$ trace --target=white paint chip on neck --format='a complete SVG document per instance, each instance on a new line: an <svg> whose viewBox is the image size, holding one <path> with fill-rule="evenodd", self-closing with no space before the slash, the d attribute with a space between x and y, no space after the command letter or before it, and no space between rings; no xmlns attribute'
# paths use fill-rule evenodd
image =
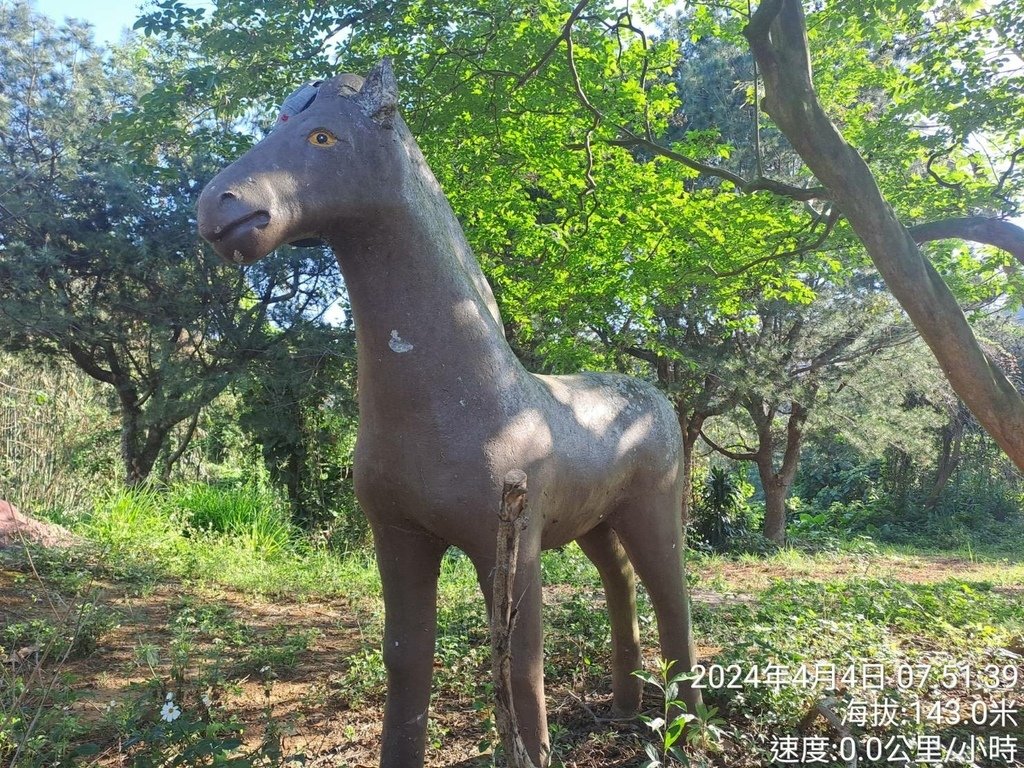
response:
<svg viewBox="0 0 1024 768"><path fill-rule="evenodd" d="M391 350L399 354L408 352L414 349L414 345L406 341L401 338L397 330L391 330L390 334L390 338L388 343Z"/></svg>

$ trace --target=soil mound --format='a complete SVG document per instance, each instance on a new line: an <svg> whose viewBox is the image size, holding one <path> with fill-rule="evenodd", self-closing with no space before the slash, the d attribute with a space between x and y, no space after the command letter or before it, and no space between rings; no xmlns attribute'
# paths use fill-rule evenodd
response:
<svg viewBox="0 0 1024 768"><path fill-rule="evenodd" d="M76 537L64 527L35 519L22 513L13 505L6 501L0 500L0 549L21 546L24 541L38 544L47 547L68 546L76 542Z"/></svg>

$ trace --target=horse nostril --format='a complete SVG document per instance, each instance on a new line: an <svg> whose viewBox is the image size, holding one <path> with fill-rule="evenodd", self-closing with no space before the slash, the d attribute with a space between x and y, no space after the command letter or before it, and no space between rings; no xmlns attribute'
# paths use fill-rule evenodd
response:
<svg viewBox="0 0 1024 768"><path fill-rule="evenodd" d="M229 191L228 191L221 194L220 197L221 202L232 200L236 198L235 194Z"/></svg>

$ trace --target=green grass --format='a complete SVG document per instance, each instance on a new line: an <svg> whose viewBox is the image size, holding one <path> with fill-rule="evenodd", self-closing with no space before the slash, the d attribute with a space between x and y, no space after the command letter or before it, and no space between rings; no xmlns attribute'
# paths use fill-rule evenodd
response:
<svg viewBox="0 0 1024 768"><path fill-rule="evenodd" d="M278 495L253 485L231 487L191 484L174 488L165 501L191 529L230 535L241 550L250 554L274 555L286 551L299 535L291 521L286 503Z"/></svg>
<svg viewBox="0 0 1024 768"><path fill-rule="evenodd" d="M931 663L938 669L949 663L981 669L990 664L1005 664L1005 649L1018 646L1024 634L1024 615L1018 598L995 591L989 582L953 579L933 584L912 584L868 578L849 578L830 581L778 581L760 594L755 604L712 609L697 605L695 612L695 635L701 641L722 647L709 663L747 671L777 666L793 673L822 664L861 671L866 663L883 665L889 676L902 666ZM737 690L721 689L707 691L708 700L735 714L741 712L764 744L771 733L794 732L795 725L810 708L830 694L827 690L798 685L768 686L747 683ZM878 695L908 702L912 696L943 701L951 696L934 687L925 691L904 691L888 682ZM841 686L840 701L871 695L854 683ZM991 693L977 687L956 692L967 700L982 699Z"/></svg>
<svg viewBox="0 0 1024 768"><path fill-rule="evenodd" d="M168 492L147 488L118 491L101 496L87 513L73 520L73 530L85 539L93 554L78 558L77 554L47 556L54 576L95 565L91 560L98 559L100 569L114 578L146 588L171 577L199 583L217 585L269 597L286 595L291 597L345 595L375 597L381 592L371 552L363 551L340 555L324 547L311 544L289 520L285 501L263 489L247 486L231 488L196 486L176 488Z"/></svg>
<svg viewBox="0 0 1024 768"><path fill-rule="evenodd" d="M163 495L152 489L142 488L113 492L103 496L95 502L91 511L79 523L77 532L99 545L109 561L113 562L126 557L132 565L169 561L180 551L184 544L182 521L172 514Z"/></svg>
<svg viewBox="0 0 1024 768"><path fill-rule="evenodd" d="M335 706L380 706L385 677L380 649L383 615L380 583L371 549L339 554L311 543L288 521L284 501L261 487L181 487L165 491L146 489L105 494L74 525L89 549L38 551L33 563L47 583L87 604L87 619L78 633L88 641L71 655L85 655L114 623L92 622L109 615L89 607L89 584L97 577L123 591L144 590L160 581L179 584L169 619L170 639L137 648L141 666L171 668L195 705L203 690L224 688L239 675L267 681L301 667L319 638L314 629L299 624L254 622L225 592L289 603L340 598L359 624L361 647L347 655L336 681L321 694ZM1024 584L1024 563L991 550L922 551L906 545L879 545L862 540L787 547L767 556L689 555L690 581L717 593L748 592L748 600L694 605L694 634L699 646L716 649L706 663L763 669L773 664L795 670L824 661L842 667L869 659L889 666L934 657L984 664L1024 642L1024 615L1017 590ZM549 691L586 698L609 691L609 624L600 600L600 578L576 544L542 555L543 582L554 587L545 594L545 670ZM491 701L487 621L474 567L466 556L454 549L445 556L440 573L435 697L480 713L485 742L493 737L487 718ZM722 708L747 767L755 764L771 733L788 733L824 693L803 688L744 685L739 690L708 690L707 701ZM15 647L42 643L66 649L77 639L56 623L28 620L6 626L0 645ZM656 661L657 627L643 589L639 597L641 635L649 665ZM163 703L164 689L153 690L138 713L121 713L125 737ZM931 584L904 583L900 574L928 575L929 567L957 576ZM74 742L81 726L58 718L46 726L54 733L71 728L63 741Z"/></svg>

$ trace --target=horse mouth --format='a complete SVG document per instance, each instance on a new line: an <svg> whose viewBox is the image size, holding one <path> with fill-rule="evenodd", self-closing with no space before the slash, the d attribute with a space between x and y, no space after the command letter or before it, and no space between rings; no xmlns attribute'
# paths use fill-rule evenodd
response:
<svg viewBox="0 0 1024 768"><path fill-rule="evenodd" d="M257 210L231 222L226 225L216 227L212 233L211 242L216 243L227 240L239 235L243 235L254 229L264 229L270 224L270 215L268 211L262 210Z"/></svg>

